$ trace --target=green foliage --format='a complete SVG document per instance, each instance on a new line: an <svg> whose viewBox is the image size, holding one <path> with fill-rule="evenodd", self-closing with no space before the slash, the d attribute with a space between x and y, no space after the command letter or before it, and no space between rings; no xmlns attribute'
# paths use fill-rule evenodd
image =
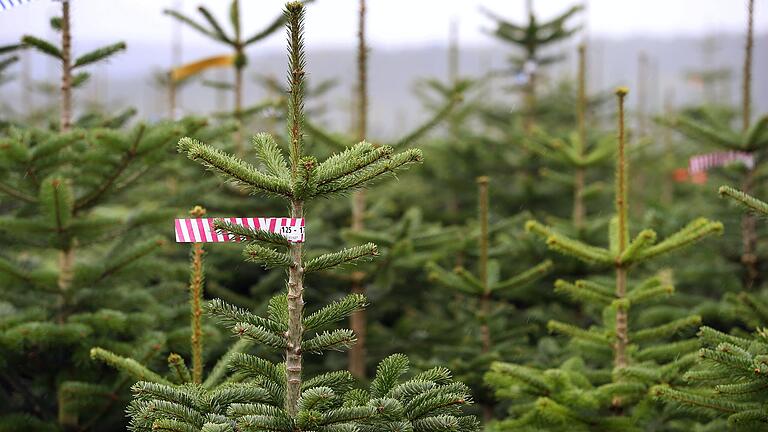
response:
<svg viewBox="0 0 768 432"><path fill-rule="evenodd" d="M48 55L57 59L61 60L62 56L60 49L50 42L30 35L27 35L22 38L22 43L27 46L31 47L39 51L44 54Z"/></svg>
<svg viewBox="0 0 768 432"><path fill-rule="evenodd" d="M294 419L283 410L285 375L279 367L252 356L241 355L234 366L243 381L224 385L214 390L207 390L198 386L184 385L175 387L147 382L139 382L133 386L135 398L128 410L131 420L130 431L172 430L176 431L197 430L219 430L212 427L231 428L221 430L279 430L288 432L298 430L363 430L367 431L401 429L418 431L440 430L441 425L449 425L450 429L462 432L478 430L475 418L461 415L461 407L471 403L467 388L461 384L453 382L443 369L428 370L407 379L401 377L408 369L408 359L401 355L394 355L382 361L369 389L352 389L353 378L347 372L320 375L306 381L303 386L297 415Z"/></svg>
<svg viewBox="0 0 768 432"><path fill-rule="evenodd" d="M768 305L753 294L740 293L735 300L743 306L737 310L745 311L738 317L743 321L760 327L752 334L744 337L727 334L707 326L701 327L698 334L701 347L696 362L683 376L684 382L677 385L659 385L652 388L651 392L658 400L687 412L709 419L727 418L727 423L730 429L749 431L763 429L768 421L764 408L768 395L766 380L768 353L768 336L763 327L768 320L768 315L761 313L767 310ZM767 214L768 205L759 199L727 186L721 186L719 192L721 196L730 198L747 209L763 216Z"/></svg>
<svg viewBox="0 0 768 432"><path fill-rule="evenodd" d="M449 379L429 380L429 376L441 377L440 370L400 384L417 391L392 393L408 366L407 358L399 354L383 360L370 391L352 388L352 378L348 372L330 372L306 380L302 375L303 355L347 350L356 340L354 333L346 329L323 330L366 306L368 301L362 295L353 295L325 306L307 317L303 315L304 275L349 264L377 254L377 247L372 243L322 254L303 263L303 245L294 243L285 244L268 236L221 223L215 228L243 238L249 243L243 248L246 260L288 269L287 292L271 298L265 317L216 299L208 304L208 311L217 317L236 335L269 350L284 353L285 362L279 363L245 353L232 354L228 362L233 374L221 384L209 388L192 384L170 385L141 381L134 386L135 397L128 411L133 431L166 430L278 430L282 431L317 430L329 431L403 429L428 431L447 425L458 431L472 431L478 428L476 420L461 414L461 407L471 402L466 387ZM302 217L306 205L316 198L323 198L365 186L380 177L421 159L420 151L382 152L364 143L320 163L313 157L305 156L302 139L304 58L303 45L303 4L294 1L286 6L285 17L289 46L289 105L288 126L290 137L287 159L269 135L258 135L254 140L266 172L238 158L191 139L180 139L179 148L191 158L250 189L279 196L289 203L292 217ZM212 32L221 31L214 24ZM202 13L211 21L210 14Z"/></svg>
<svg viewBox="0 0 768 432"><path fill-rule="evenodd" d="M142 365L155 363L169 342L163 332L175 313L165 302L177 293L173 284L166 284L175 267L162 264L165 239L157 237L156 224L173 214L149 203L135 204L135 193L158 174L172 143L185 134L193 135L205 127L204 120L189 118L177 123L140 124L126 129L106 127L76 128L66 133L20 126L6 129L0 137L0 192L3 196L3 208L0 217L0 239L4 246L0 258L0 282L2 289L0 321L0 376L12 376L13 385L0 392L2 422L12 424L24 415L33 415L41 422L39 428L85 427L97 422L107 427L121 424L121 405L132 379L166 380ZM128 373L120 376L98 362L89 362L89 354Z"/></svg>
<svg viewBox="0 0 768 432"><path fill-rule="evenodd" d="M526 58L516 61L522 64L525 60L532 59L537 61L541 64L547 64L559 60L557 56L542 57L538 55L540 49L548 45L559 42L570 37L578 31L581 27L568 25L569 20L583 9L583 6L577 5L572 7L549 21L540 23L530 11L528 22L523 25L512 23L486 10L486 15L494 21L497 27L492 33L496 38L517 46L526 51Z"/></svg>
<svg viewBox="0 0 768 432"><path fill-rule="evenodd" d="M241 33L241 16L238 0L232 0L230 7L229 19L232 27L232 33L226 32L221 24L205 6L199 6L198 11L203 19L204 23L198 21L177 11L171 10L164 10L164 13L217 42L227 45L234 49L238 56L235 63L236 68L241 69L245 67L247 61L243 54L243 49L265 38L274 33L285 25L285 17L283 13L279 15L263 29L255 33L249 37L242 37Z"/></svg>
<svg viewBox="0 0 768 432"><path fill-rule="evenodd" d="M737 150L761 154L768 145L768 116L762 116L748 129L741 132L733 128L712 110L705 110L695 115L691 113L686 113L663 122L663 123L684 135L688 138L701 144L719 149Z"/></svg>
<svg viewBox="0 0 768 432"><path fill-rule="evenodd" d="M11 54L23 47L21 44L13 44L9 45L0 46L0 86L12 80L13 76L6 72L11 66L19 61L19 56Z"/></svg>
<svg viewBox="0 0 768 432"><path fill-rule="evenodd" d="M690 139L680 143L672 133L659 144L640 139L622 157L644 168L638 175L617 168L616 210L609 211L611 197L604 194L616 149L613 135L601 130L615 115L604 108L606 96L538 72L560 58L554 45L575 34L578 5L545 23L532 14L520 25L496 17L492 35L518 49L510 58L516 86L526 73L525 106L506 97L507 84L491 80L497 74L467 78L452 67L449 83L428 79L417 90L424 99L423 124L383 141L324 130L322 116L328 82L306 83L301 7L293 2L287 14L264 20L264 28L248 31L239 0L232 0L227 17L216 17L203 5L193 17L167 10L169 16L232 51L236 78L247 66L246 51L287 23L289 31L288 86L270 77L260 77L271 97L234 111L212 114L212 125L199 119L154 123L134 122L135 108L109 113L84 109L68 132L56 134L49 106L23 120L10 108L12 121L0 121L0 380L0 431L120 430L129 420L131 430L234 432L260 430L349 432L479 430L474 413L485 415L488 431L708 431L764 429L767 297L759 278L750 291L737 292L739 258L730 237L713 247L698 241L723 230L723 224L690 215L704 214L716 220L717 202L702 196L698 184L673 183L668 171L705 146L751 152L757 163L752 173L737 166L711 172L743 190L723 186L720 193L762 217L768 205L750 196L763 190L767 117L740 131L733 128L734 112L699 107L659 120ZM265 214L308 218L308 243L295 244L280 235L218 220L214 229L240 240L239 244L206 246L206 315L199 333L207 343L201 356L193 353L183 248L167 244L167 222L191 202L204 203L214 216ZM64 45L29 35L19 43L0 48L0 85L10 79L19 48L30 48L62 63ZM350 229L347 196L426 159L428 165L370 192L364 213L365 229ZM121 42L70 57L72 88L89 84L88 67L126 49ZM358 381L344 368L343 354L359 340L365 342L371 381ZM497 183L487 218L475 216L476 193L472 179L483 175ZM246 150L228 136L263 123L271 133L256 133ZM366 308L366 335L336 326ZM218 175L204 176L167 150L173 141L179 151ZM236 83L204 81L223 95L239 87ZM587 203L581 224L575 216L577 196ZM45 93L52 101L62 83L45 83ZM62 36L65 18L53 17L51 27ZM366 293L345 295L352 280ZM288 134L274 132L280 120L286 119ZM646 197L630 210L625 200ZM383 116L368 119L379 130ZM724 218L729 233L739 229ZM629 229L636 220L647 229ZM546 276L555 267L558 279Z"/></svg>
<svg viewBox="0 0 768 432"><path fill-rule="evenodd" d="M106 59L117 53L126 49L126 45L123 41L103 47L99 48L83 55L75 59L73 66L75 68L89 65Z"/></svg>
<svg viewBox="0 0 768 432"><path fill-rule="evenodd" d="M759 331L749 339L732 336L707 327L702 327L698 335L703 346L699 352L699 360L684 376L687 386L678 386L660 385L651 389L651 393L657 398L680 409L708 418L726 417L730 428L737 430L762 430L767 420L763 407L767 396L765 378L766 370L765 360L768 348L764 331Z"/></svg>
<svg viewBox="0 0 768 432"><path fill-rule="evenodd" d="M2 286L0 324L0 378L5 384L0 395L0 422L11 430L86 429L95 427L119 427L122 400L132 379L146 379L169 382L143 365L154 363L170 341L164 331L176 313L167 300L174 297L174 285L166 282L174 269L158 257L166 241L157 237L156 224L173 214L135 195L162 174L168 147L182 136L202 132L208 122L190 117L179 122L139 123L129 128L123 126L137 111L128 108L114 116L87 113L75 121L70 131L68 116L62 111L61 131L22 125L1 128L0 137L0 193L0 240L4 245L0 262L0 282ZM71 57L68 23L62 16L50 20L54 30L62 33L61 46L34 36L23 36L21 44L2 48L2 52L28 47L55 58L67 72L100 62L125 49L125 43L111 44L75 58ZM90 75L82 71L61 82L62 100L70 88L82 86ZM96 358L127 373L121 376L89 359L89 352Z"/></svg>
<svg viewBox="0 0 768 432"><path fill-rule="evenodd" d="M615 268L615 282L612 286L602 281L581 280L574 283L560 280L555 285L557 290L584 304L585 308L600 311L588 329L556 320L549 321L548 327L551 332L571 338L574 354L557 368L543 370L527 366L502 362L494 363L485 381L495 389L497 396L512 401L509 418L494 424L491 428L531 430L642 430L665 414L652 408L648 395L649 388L655 384L680 382L680 372L695 361L695 345L684 340L690 329L701 324L701 317L679 308L666 308L659 302L673 292L670 274L664 273L641 282L628 278L629 271L648 261L696 242L707 235L723 231L722 224L701 218L656 244L656 233L649 229L642 230L631 241L627 213L628 201L623 120L623 102L627 91L620 88L617 92L620 112L615 197L617 215L609 228L609 246L597 247L567 236L534 220L525 224L528 231L544 239L549 248L559 253L572 256L586 262Z"/></svg>
<svg viewBox="0 0 768 432"><path fill-rule="evenodd" d="M719 196L730 198L737 202L748 210L753 211L763 216L768 215L768 204L747 194L728 186L721 186L718 190Z"/></svg>

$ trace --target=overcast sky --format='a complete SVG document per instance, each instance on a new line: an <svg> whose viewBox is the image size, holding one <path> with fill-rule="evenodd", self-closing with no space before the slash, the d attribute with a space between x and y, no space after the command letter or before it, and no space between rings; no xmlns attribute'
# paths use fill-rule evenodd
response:
<svg viewBox="0 0 768 432"><path fill-rule="evenodd" d="M479 12L484 7L511 19L520 20L524 16L525 0L368 0L370 45L382 48L444 43L447 37L449 23L453 18L459 21L461 44L488 44L489 38L482 30L490 26L489 20ZM643 35L653 36L666 35L700 36L725 32L744 32L746 0L586 0L587 12L582 17L592 35L617 37ZM141 43L146 42L165 43L173 32L170 18L160 13L164 8L177 7L192 15L196 15L195 6L206 3L216 16L226 19L229 0L72 0L74 23L78 38L85 42L123 40ZM357 0L318 0L309 8L306 26L310 48L353 46L356 26ZM32 0L7 11L0 11L0 44L16 41L22 33L48 35L47 19L59 9L59 4L49 0ZM245 34L256 32L281 11L284 0L241 0L245 21ZM546 20L576 2L570 0L534 0L534 10ZM768 29L768 1L757 0L755 26L759 33ZM207 45L198 35L186 29L182 36L186 44ZM262 47L267 48L282 48L283 37L274 34Z"/></svg>

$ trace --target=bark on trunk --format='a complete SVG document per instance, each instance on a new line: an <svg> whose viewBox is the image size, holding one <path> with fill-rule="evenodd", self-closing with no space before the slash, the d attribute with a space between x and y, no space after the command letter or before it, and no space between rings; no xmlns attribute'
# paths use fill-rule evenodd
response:
<svg viewBox="0 0 768 432"><path fill-rule="evenodd" d="M202 314L203 282L203 267L202 258L204 253L202 243L194 243L192 247L192 271L190 283L191 311L191 322L192 332L191 336L192 356L192 373L193 383L202 383L203 361L202 341L203 335L201 321Z"/></svg>
<svg viewBox="0 0 768 432"><path fill-rule="evenodd" d="M367 49L365 37L365 26L366 0L359 0L358 25L358 56L357 60L358 72L357 101L357 135L358 141L366 140L367 131L367 111L368 107L367 78ZM366 376L366 345L367 323L365 310L354 312L350 318L350 326L357 337L357 342L348 353L348 367L352 375L363 380ZM366 207L366 200L365 191L361 190L354 192L352 200L352 230L358 231L363 230ZM355 272L352 276L352 285L351 289L353 293L365 294L366 290L364 284L365 274L361 272Z"/></svg>
<svg viewBox="0 0 768 432"><path fill-rule="evenodd" d="M299 409L297 405L301 394L302 370L302 352L301 348L303 333L303 310L304 306L303 293L303 282L302 243L292 243L289 248L289 252L293 260L293 264L289 269L288 292L287 298L288 304L288 338L286 352L286 374L287 380L286 411L294 419ZM303 201L293 201L291 205L291 218L303 218Z"/></svg>
<svg viewBox="0 0 768 432"><path fill-rule="evenodd" d="M62 19L61 32L62 48L61 52L62 56L61 62L62 66L61 84L60 131L65 132L71 128L72 108L72 76L71 53L71 39L70 16L70 2L66 0L62 2Z"/></svg>

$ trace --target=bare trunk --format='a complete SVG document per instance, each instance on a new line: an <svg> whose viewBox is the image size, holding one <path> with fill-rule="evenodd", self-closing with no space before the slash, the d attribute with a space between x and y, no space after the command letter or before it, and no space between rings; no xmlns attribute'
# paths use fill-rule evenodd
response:
<svg viewBox="0 0 768 432"><path fill-rule="evenodd" d="M31 90L32 86L31 79L31 74L30 55L29 51L25 50L21 53L21 58L22 74L21 78L22 96L22 105L25 113L29 113L32 112L32 94Z"/></svg>
<svg viewBox="0 0 768 432"><path fill-rule="evenodd" d="M627 200L628 194L626 157L625 152L625 129L624 100L627 93L623 88L616 92L619 100L617 176L616 180L615 203L618 222L618 248L617 256L621 256L626 249L629 241L628 214L628 204ZM629 363L627 355L627 347L629 343L628 328L628 311L623 304L616 309L615 338L613 347L614 363L615 368L625 368ZM625 299L627 291L627 269L624 265L617 262L616 269L616 279L615 294L618 299ZM616 409L621 409L622 401L621 397L615 397L611 403Z"/></svg>
<svg viewBox="0 0 768 432"><path fill-rule="evenodd" d="M481 176L476 179L478 186L478 195L480 231L480 235L478 244L479 250L478 275L480 280L483 285L483 293L480 299L480 312L482 319L480 330L481 334L481 349L483 353L487 353L491 351L492 345L491 333L489 323L491 311L491 293L488 281L489 237L489 178L486 176ZM488 422L493 418L493 402L492 399L483 404L483 416L485 421Z"/></svg>
<svg viewBox="0 0 768 432"><path fill-rule="evenodd" d="M192 373L193 383L202 383L203 362L202 341L203 335L201 321L202 314L203 282L203 265L202 258L204 253L202 243L194 243L192 247L192 256L190 288L191 322Z"/></svg>
<svg viewBox="0 0 768 432"><path fill-rule="evenodd" d="M450 22L449 33L448 71L448 76L449 84L456 85L459 79L459 57L458 34L458 21L454 19Z"/></svg>
<svg viewBox="0 0 768 432"><path fill-rule="evenodd" d="M525 88L524 102L525 112L523 123L524 131L526 136L529 136L532 131L535 122L534 115L534 110L536 102L536 70L532 70L527 72L528 74L527 79L528 81ZM534 20L533 0L526 0L526 11L531 20ZM526 61L533 61L534 59L532 51Z"/></svg>
<svg viewBox="0 0 768 432"><path fill-rule="evenodd" d="M614 346L614 367L619 368L627 367L628 363L626 349L629 343L628 330L628 314L626 309L622 307L616 311L616 340ZM627 272L626 268L620 267L616 269L616 297L622 299L626 297L627 283Z"/></svg>
<svg viewBox="0 0 768 432"><path fill-rule="evenodd" d="M298 413L298 403L301 393L302 371L302 353L301 346L303 334L303 310L304 306L303 293L303 282L302 243L291 243L289 252L294 262L289 269L288 292L287 298L288 304L288 343L285 354L286 360L286 374L287 380L286 411L293 419ZM303 201L291 201L291 218L303 218Z"/></svg>
<svg viewBox="0 0 768 432"><path fill-rule="evenodd" d="M572 214L572 219L574 226L577 230L581 230L584 226L585 218L584 192L585 186L585 169L578 167L574 174L574 192L573 190L574 200Z"/></svg>
<svg viewBox="0 0 768 432"><path fill-rule="evenodd" d="M75 246L74 243L59 251L59 274L58 283L60 300L59 301L59 321L63 323L66 319L68 313L67 308L71 294L70 289L75 276Z"/></svg>
<svg viewBox="0 0 768 432"><path fill-rule="evenodd" d="M675 157L672 151L672 145L671 128L663 128L662 143L665 155L665 161L664 165L668 168L674 165L675 161ZM666 206L671 205L674 197L674 183L668 172L663 181L661 195L661 203ZM668 118L672 118L674 114L673 103L674 94L673 89L669 89L665 92L664 107L664 115Z"/></svg>
<svg viewBox="0 0 768 432"><path fill-rule="evenodd" d="M638 58L638 64L637 101L637 109L638 133L640 137L644 137L648 135L647 108L648 79L649 77L649 59L647 54L643 51L641 51Z"/></svg>
<svg viewBox="0 0 768 432"><path fill-rule="evenodd" d="M756 248L757 244L757 237L755 216L751 214L746 214L742 217L741 228L743 250L741 260L745 267L746 273L744 280L744 288L749 289L753 287L758 276ZM753 39L754 0L749 0L748 7L748 18L747 35L745 49L745 58L743 68L742 97L742 131L745 135L750 128L751 108L751 79ZM742 190L746 193L751 193L754 181L754 169L750 169L742 184Z"/></svg>
<svg viewBox="0 0 768 432"><path fill-rule="evenodd" d="M490 313L490 301L489 294L485 294L481 297L480 304L480 311L484 321L483 322L480 329L481 333L482 352L485 353L489 352L491 348L491 335L489 326L487 321Z"/></svg>
<svg viewBox="0 0 768 432"><path fill-rule="evenodd" d="M530 135L533 129L535 122L535 115L536 95L535 91L536 81L536 72L531 71L528 76L528 81L525 93L525 106L524 129L525 135Z"/></svg>
<svg viewBox="0 0 768 432"><path fill-rule="evenodd" d="M750 128L751 109L751 83L753 48L754 43L753 38L754 27L753 23L754 15L754 0L749 0L748 7L748 18L747 35L745 47L745 58L743 68L742 99L742 128L745 133Z"/></svg>
<svg viewBox="0 0 768 432"><path fill-rule="evenodd" d="M60 132L70 131L72 114L72 81L71 48L70 5L69 0L63 0L62 5L62 18L61 35L62 47L61 52L62 56L61 63L62 70L61 83ZM59 251L58 268L59 266L58 285L62 301L62 307L60 319L64 320L66 305L74 275L75 252L74 244L70 244L64 249ZM76 427L79 421L76 413L69 412L63 407L67 406L64 401L59 400L59 408L58 419L60 424L66 430Z"/></svg>
<svg viewBox="0 0 768 432"><path fill-rule="evenodd" d="M489 293L487 268L488 264L489 236L489 200L488 191L489 177L485 176L481 176L476 179L478 186L479 221L480 223L480 236L478 244L479 250L479 276L484 288L484 292Z"/></svg>
<svg viewBox="0 0 768 432"><path fill-rule="evenodd" d="M577 122L578 122L578 143L577 152L578 156L582 157L587 146L586 125L586 49L585 44L580 44L578 51L579 56L578 83ZM572 214L573 223L576 229L580 230L583 226L586 212L584 204L585 170L581 167L577 167L574 176L574 198Z"/></svg>
<svg viewBox="0 0 768 432"><path fill-rule="evenodd" d="M286 334L285 366L286 370L286 388L285 409L289 417L296 418L302 383L302 361L303 315L304 304L303 295L304 270L302 260L303 243L291 243L288 249L293 262L288 270L287 304L288 310L288 328ZM291 174L293 181L297 181L298 167L302 156L303 124L303 101L304 71L302 67L302 45L303 41L302 22L303 11L300 7L293 10L288 23L289 53L289 62L288 119L290 143ZM294 197L290 203L291 218L304 218L303 200ZM288 8L297 6L293 3L289 3Z"/></svg>
<svg viewBox="0 0 768 432"><path fill-rule="evenodd" d="M169 113L168 115L171 120L176 120L177 91L177 87L175 82L173 78L169 77L168 90L168 105Z"/></svg>
<svg viewBox="0 0 768 432"><path fill-rule="evenodd" d="M234 112L237 123L237 128L235 132L235 137L236 153L241 156L244 152L243 137L243 128L242 107L243 85L243 72L241 67L235 67L235 79ZM242 56L242 53L238 54Z"/></svg>
<svg viewBox="0 0 768 432"><path fill-rule="evenodd" d="M649 74L649 59L646 53L641 51L638 58L637 107L637 113L638 137L643 138L647 137L649 133L648 129L647 110L647 102ZM635 202L634 210L634 214L641 217L645 211L645 193L647 181L644 170L640 170L634 174L633 183L635 186L635 193L638 198ZM637 158L644 161L647 157L644 145L637 149L638 154Z"/></svg>
<svg viewBox="0 0 768 432"><path fill-rule="evenodd" d="M72 78L71 53L70 2L66 0L62 2L62 25L61 29L62 41L62 51L61 100L60 125L60 132L67 132L71 127L72 105L72 91L71 82ZM74 273L75 251L74 244L70 244L59 252L58 264L59 268L58 285L62 298L62 308L66 307L66 299L74 277Z"/></svg>
<svg viewBox="0 0 768 432"><path fill-rule="evenodd" d="M62 19L61 32L62 48L61 52L62 56L61 62L62 66L61 85L61 96L60 129L63 133L71 129L72 107L72 76L71 53L71 39L70 16L70 2L67 0L62 1Z"/></svg>
<svg viewBox="0 0 768 432"><path fill-rule="evenodd" d="M367 132L367 111L368 107L367 78L367 49L365 37L365 26L366 0L359 0L358 57L357 61L358 71L357 102L357 137L359 141L365 140ZM349 370L356 378L366 378L366 344L367 322L365 312L361 310L353 313L350 319L350 326L357 337L357 342L350 350L348 354ZM366 207L366 199L364 190L354 192L352 199L352 229L358 231L363 230ZM353 276L352 293L365 294L364 278L365 274L357 271Z"/></svg>
<svg viewBox="0 0 768 432"><path fill-rule="evenodd" d="M756 220L755 215L749 213L742 215L741 225L742 247L742 254L741 259L746 271L744 278L743 285L745 289L750 289L754 286L759 274L757 266L758 259L756 254L757 242ZM747 173L747 174L741 186L742 191L748 194L752 193L753 188L754 168Z"/></svg>
<svg viewBox="0 0 768 432"><path fill-rule="evenodd" d="M349 352L348 359L348 367L350 372L356 377L362 379L366 378L366 363L367 351L366 347L367 327L367 319L365 310L360 310L352 314L350 318L350 326L356 335L357 341ZM351 276L353 277L352 292L358 294L365 294L365 288L361 280L365 275L361 272L356 272Z"/></svg>
<svg viewBox="0 0 768 432"><path fill-rule="evenodd" d="M182 63L182 23L175 20L171 38L171 58L172 68L179 67ZM169 104L168 108L170 112L168 117L172 120L177 120L178 93L178 88L177 84L173 78L172 73L169 72L168 76L169 80L168 92ZM182 0L174 0L174 9L179 11L182 7Z"/></svg>
<svg viewBox="0 0 768 432"><path fill-rule="evenodd" d="M483 294L480 301L481 312L483 319L481 327L482 351L486 352L490 351L491 345L491 337L488 322L490 311L490 291L488 281L489 221L489 204L488 189L489 179L486 175L477 178L479 193L479 219L480 223L479 254L479 263L478 267L480 280L483 285Z"/></svg>
<svg viewBox="0 0 768 432"><path fill-rule="evenodd" d="M488 423L493 420L493 415L494 409L493 405L489 405L487 404L483 406L483 415L484 423Z"/></svg>

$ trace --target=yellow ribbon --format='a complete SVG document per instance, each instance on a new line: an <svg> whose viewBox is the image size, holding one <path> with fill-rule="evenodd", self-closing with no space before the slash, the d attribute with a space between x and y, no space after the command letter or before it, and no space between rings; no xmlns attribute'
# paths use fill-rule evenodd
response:
<svg viewBox="0 0 768 432"><path fill-rule="evenodd" d="M195 75L207 69L215 67L224 67L233 65L235 57L234 55L224 55L220 56L216 56L203 59L180 66L171 70L170 76L173 81L180 81L190 76Z"/></svg>

